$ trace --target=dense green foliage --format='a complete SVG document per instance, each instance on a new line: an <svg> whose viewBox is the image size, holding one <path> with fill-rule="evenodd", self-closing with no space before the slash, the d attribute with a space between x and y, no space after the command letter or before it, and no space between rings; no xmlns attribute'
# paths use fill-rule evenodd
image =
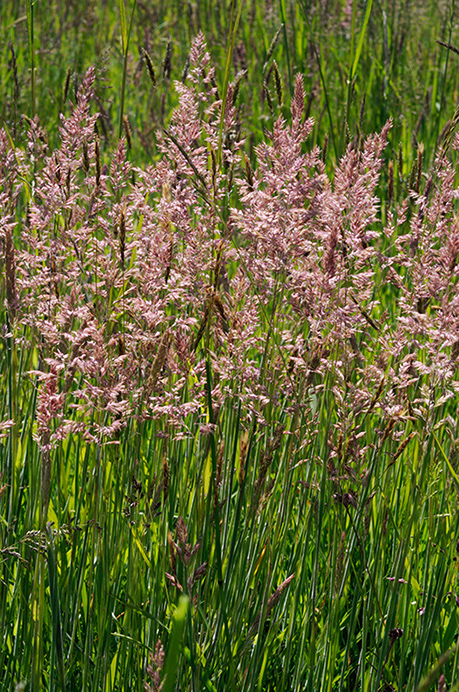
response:
<svg viewBox="0 0 459 692"><path fill-rule="evenodd" d="M458 341L441 321L455 321L456 265L450 261L448 282L437 302L428 285L418 292L414 243L406 239L418 220L430 280L443 259L442 242L457 255L454 178L457 143L453 142L458 81L455 52L435 42L456 44L455 2L359 2L288 0L257 2L119 2L20 3L0 2L0 126L5 128L2 173L0 404L0 690L158 690L221 692L456 690L459 678L458 509L459 475L457 404ZM242 256L249 290L253 289L249 230L229 242L230 206L252 212L250 195L265 183L256 149L281 113L290 122L296 72L304 73L306 115L314 118L306 148L321 147L305 181L317 174L317 198L327 187L324 170L344 176L340 157L364 150L363 135L381 131L390 116L393 121L376 188L380 203L359 251L371 249L371 285L353 284L351 259L360 267L343 235L331 245L301 251L286 271L275 270L257 285L261 308L246 305L243 291L229 298L217 292L224 243L228 241L227 281L238 282ZM178 421L145 413L144 400L129 402L136 414L123 419L120 399L110 408L73 405L91 377L82 369L54 371L55 361L76 362L97 332L121 373L137 319L126 305L142 277L131 275L150 201L133 213L123 206L124 194L150 163L168 160L176 187L157 181L150 196L159 200L149 222L166 235L179 232L167 206L182 183L194 193L186 223L208 221L213 243L203 264L203 284L189 292L197 300L178 317L167 302L166 320L189 318L195 341L187 356L196 360L178 391L179 365L164 387L168 405L177 393L183 407L200 395L198 405ZM73 230L70 207L97 215L114 233L106 245L102 225L94 230L94 243L110 271L119 272L106 295L76 250L96 327L81 319L64 328L55 314L56 339L39 334L31 306L23 321L13 283L14 257L46 257L37 268L54 275L52 252L45 254L45 215L52 195L36 186L52 169L61 187L59 113L70 116L81 106L81 86L90 65L96 67L91 113L99 112L97 132L81 145L80 166L68 171L67 196L48 225L57 235ZM215 126L207 141L205 174L171 131L172 113L180 100L172 82L186 79L191 41L202 29L216 70L213 87L223 99L237 87L234 139L245 140L240 154ZM318 327L295 314L293 275L312 252L327 276L327 257L348 271L329 300L357 323L339 341L332 318ZM158 398L171 334L159 321L150 323L151 340L140 341L136 388ZM239 348L232 325L257 309L256 332L243 332L255 381L252 400L237 379L212 398L224 379L218 363ZM111 182L124 165L120 134L128 140L127 159L133 166L120 183L105 182L100 163L112 164ZM61 403L75 427L50 442ZM436 371L435 348L442 328L448 336L438 362L448 373ZM62 276L51 292L56 305L66 291ZM77 354L67 337L85 332ZM171 250L162 287L167 294L173 254ZM346 207L339 210L351 230L354 217ZM357 174L363 179L373 164L370 156ZM262 293L273 274L275 287L266 300ZM418 212L423 195L433 213ZM175 256L187 257L184 238ZM8 189L8 165L17 177ZM18 266L24 296L26 270ZM433 162L444 144L442 164Z"/></svg>
<svg viewBox="0 0 459 692"><path fill-rule="evenodd" d="M247 69L240 85L241 122L250 147L262 138L264 127L271 127L272 119L263 94L263 77L267 77L266 58L277 61L287 95L292 93L296 71L305 74L308 108L316 123L312 142L322 145L326 136L334 156L343 154L347 135L352 139L360 126L367 133L379 130L390 115L394 120L394 145L397 153L400 142L408 173L414 145L423 141L431 161L441 130L454 113L458 86L457 57L435 41L454 44L457 34L454 1L399 2L395 0L368 3L337 0L262 0L246 0L242 5L231 60L231 78ZM55 143L59 113L67 108L63 96L68 72L70 77L70 98L90 64L97 68L97 106L102 115L100 121L101 135L109 152L118 137L124 54L119 3L105 2L72 3L14 2L6 0L0 8L0 121L6 122L15 139L21 137L21 116L38 114L51 139ZM155 153L155 128L168 122L171 107L177 102L171 82L183 76L191 39L202 29L217 69L217 83L223 84L229 35L236 15L232 3L215 0L142 3L130 1L125 3L126 34L128 38L127 71L124 108L132 130L133 160L147 163ZM146 49L156 72L156 89L152 85L142 55ZM267 82L277 109L273 72ZM35 98L32 102L31 61L35 66Z"/></svg>

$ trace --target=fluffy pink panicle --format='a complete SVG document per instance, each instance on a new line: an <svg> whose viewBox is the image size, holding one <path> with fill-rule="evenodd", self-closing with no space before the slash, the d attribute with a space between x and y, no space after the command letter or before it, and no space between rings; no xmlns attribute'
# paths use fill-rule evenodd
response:
<svg viewBox="0 0 459 692"><path fill-rule="evenodd" d="M5 305L21 347L35 349L38 393L37 437L43 448L75 431L92 441L118 440L120 431L133 416L141 420L150 416L176 427L176 436L191 434L195 422L206 434L215 430L207 419L209 365L213 376L211 398L216 410L239 401L245 414L263 424L266 405L286 402L297 410L330 383L337 405L339 425L351 435L355 417L368 408L384 376L395 383L380 405L388 418L403 415L409 386L419 382L419 412L432 393L423 394L422 378L429 374L438 385L438 401L454 391L459 349L459 301L457 294L459 227L453 208L458 195L452 166L444 156L439 157L422 193L411 193L383 219L378 187L391 121L378 133L350 145L332 170L326 170L319 148L307 146L314 122L305 117L303 78L296 78L289 118L275 118L267 140L256 147L256 159L241 163L238 114L230 89L224 112L204 38L200 33L192 45L187 80L176 84L178 104L164 133L158 135L158 159L144 170L131 167L125 140L121 138L110 161L103 167L91 102L95 73L87 72L68 117L61 116L59 147L50 152L37 119L30 123L27 151L14 150L4 132L0 130L0 237L6 270ZM31 196L26 214L19 207L25 184ZM355 457L365 453L353 438Z"/></svg>

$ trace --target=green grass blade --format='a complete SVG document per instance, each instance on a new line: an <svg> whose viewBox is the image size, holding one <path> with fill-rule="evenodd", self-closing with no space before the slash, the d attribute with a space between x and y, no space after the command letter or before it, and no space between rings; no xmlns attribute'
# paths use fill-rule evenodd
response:
<svg viewBox="0 0 459 692"><path fill-rule="evenodd" d="M189 605L189 598L183 594L179 599L177 607L173 616L173 624L166 658L163 670L165 676L163 683L163 692L172 692L175 688L175 682L183 645L183 636Z"/></svg>
<svg viewBox="0 0 459 692"><path fill-rule="evenodd" d="M373 0L367 0L366 9L363 24L361 29L357 46L355 54L350 77L353 79L356 73L361 54L363 47L366 32L371 13L372 6Z"/></svg>
<svg viewBox="0 0 459 692"><path fill-rule="evenodd" d="M62 623L59 593L59 582L57 569L53 534L49 524L47 528L48 538L47 557L50 594L52 624L53 638L60 685L60 689L64 691L66 687L65 678L62 630Z"/></svg>

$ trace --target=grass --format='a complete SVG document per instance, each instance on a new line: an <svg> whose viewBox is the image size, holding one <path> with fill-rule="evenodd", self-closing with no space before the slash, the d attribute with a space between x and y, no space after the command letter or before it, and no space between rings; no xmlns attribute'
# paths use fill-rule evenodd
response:
<svg viewBox="0 0 459 692"><path fill-rule="evenodd" d="M455 43L455 3L323 3L156 3L91 3L87 6L1 3L0 117L6 129L0 159L2 289L0 504L0 690L150 690L269 691L368 691L458 689L458 454L457 399L455 143L435 165L445 124L455 115L457 82L454 53L434 42ZM315 119L303 153L328 140L328 151L300 167L283 130L278 149L255 151L280 113L291 123L296 71L305 72L305 109ZM191 41L202 28L216 69L215 82L203 62L199 118L171 83L182 78ZM379 132L390 115L394 122L380 165L364 150L363 133ZM243 74L233 120L213 104L215 87L229 105L238 71ZM87 103L89 64L95 64L94 95ZM68 118L64 135L58 130L60 111ZM294 234L303 225L311 230L305 239ZM271 201L267 212L258 189ZM30 120L37 113L43 132Z"/></svg>
<svg viewBox="0 0 459 692"><path fill-rule="evenodd" d="M241 2L241 16L232 57L233 71L248 70L241 83L241 106L244 135L250 138L251 147L262 138L264 127L270 127L270 114L263 102L263 84L260 76L273 39L278 36L270 57L277 61L287 93L292 93L294 72L304 72L310 105L316 121L312 142L322 144L327 135L336 157L343 153L347 137L354 138L363 99L366 105L360 127L367 133L380 129L389 116L394 117L394 141L402 147L406 174L418 142L423 142L430 162L444 124L453 116L457 81L454 65L458 57L436 43L436 39L454 44L455 2L407 4L395 2L350 4L347 11L340 0L332 0L325 4L282 0L278 3ZM0 116L17 138L20 133L20 117L24 112L31 118L36 108L52 142L56 143L59 114L66 106L62 98L68 70L70 78L70 96L91 63L96 66L98 104L103 143L109 151L116 140L123 114L128 117L133 135L133 159L144 164L155 155L155 129L165 123L165 116L176 102L170 80L182 78L189 46L199 29L204 32L218 70L218 81L223 84L229 31L232 25L230 7L217 2L189 4L183 13L180 3L155 3L154 9L134 2L110 3L92 2L88 5L68 6L65 12L40 2L4 3L1 10L2 94ZM153 90L142 56L143 48L150 54L157 73L157 87ZM164 61L169 50L171 74L164 74ZM268 89L275 90L271 74Z"/></svg>

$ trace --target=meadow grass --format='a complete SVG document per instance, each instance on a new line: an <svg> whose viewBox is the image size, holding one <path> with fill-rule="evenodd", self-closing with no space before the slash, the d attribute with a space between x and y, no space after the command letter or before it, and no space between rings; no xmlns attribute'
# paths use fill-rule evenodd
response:
<svg viewBox="0 0 459 692"><path fill-rule="evenodd" d="M457 89L456 55L436 42L455 43L455 2L402 3L394 0L381 3L334 0L310 2L291 0L256 2L252 0L240 3L241 15L232 52L233 76L241 72L240 87L243 132L251 150L273 123L266 101L265 83L276 106L272 60L276 60L286 94L292 94L296 71L305 74L308 105L316 120L311 142L322 146L326 137L335 159L344 153L346 143L362 130L367 133L380 129L390 115L394 120L395 155L401 145L405 176L416 153L417 143L423 141L430 164L443 128L453 114ZM216 64L218 83L223 84L227 52L227 39L232 28L231 8L239 3L203 2L158 2L153 5L124 0L116 3L97 2L68 4L64 12L59 5L28 0L22 3L4 2L0 8L1 82L0 118L18 140L22 113L32 117L36 109L52 143L57 143L59 115L90 65L96 65L96 92L103 145L110 151L119 135L124 114L128 117L132 133L133 158L140 163L149 162L155 154L155 133L177 101L171 81L183 78L191 39L202 29ZM156 71L156 87L152 88L142 51L147 50Z"/></svg>
<svg viewBox="0 0 459 692"><path fill-rule="evenodd" d="M39 3L1 3L2 73L0 181L2 289L0 491L0 690L110 690L353 691L457 689L458 679L458 382L456 162L454 53L434 41L454 44L455 4L255 2L239 3L128 3L68 4L65 12Z"/></svg>

